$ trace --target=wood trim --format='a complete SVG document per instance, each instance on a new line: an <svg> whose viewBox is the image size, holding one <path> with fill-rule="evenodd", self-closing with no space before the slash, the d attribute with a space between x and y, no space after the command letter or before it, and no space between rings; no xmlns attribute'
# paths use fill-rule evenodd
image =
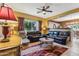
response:
<svg viewBox="0 0 79 59"><path fill-rule="evenodd" d="M78 21L79 23L79 19L69 19L71 20L63 21L60 23L67 22L73 22Z"/></svg>
<svg viewBox="0 0 79 59"><path fill-rule="evenodd" d="M49 22L60 23L62 22L52 21L54 20L52 20L47 21Z"/></svg>

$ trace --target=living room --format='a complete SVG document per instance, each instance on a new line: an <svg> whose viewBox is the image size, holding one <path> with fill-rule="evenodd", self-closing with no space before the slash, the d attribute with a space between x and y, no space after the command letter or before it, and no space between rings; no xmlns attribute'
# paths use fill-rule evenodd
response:
<svg viewBox="0 0 79 59"><path fill-rule="evenodd" d="M79 52L78 52L79 47L78 46L79 42L78 38L79 40L78 34L79 36L79 29L78 31L79 27L79 21L78 17L79 13L79 7L78 9L79 4L78 3L74 4L76 3L0 3L1 8L0 11L0 34L1 32L0 37L1 37L0 42L0 56L79 56ZM5 18L5 22L4 20ZM15 15L12 15L13 14ZM10 16L7 16L8 15Z"/></svg>

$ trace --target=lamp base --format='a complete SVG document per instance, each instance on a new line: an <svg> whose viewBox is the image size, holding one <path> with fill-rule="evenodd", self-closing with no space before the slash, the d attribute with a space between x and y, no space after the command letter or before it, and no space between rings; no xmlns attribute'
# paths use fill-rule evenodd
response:
<svg viewBox="0 0 79 59"><path fill-rule="evenodd" d="M0 41L2 43L9 42L9 39L7 38Z"/></svg>

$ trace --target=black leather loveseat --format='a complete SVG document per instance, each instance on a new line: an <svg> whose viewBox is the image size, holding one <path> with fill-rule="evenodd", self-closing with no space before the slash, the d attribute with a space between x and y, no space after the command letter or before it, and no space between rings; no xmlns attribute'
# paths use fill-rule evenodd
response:
<svg viewBox="0 0 79 59"><path fill-rule="evenodd" d="M39 32L28 32L27 35L29 37L26 37L30 40L31 44L32 42L36 42L39 41L40 36L41 38L41 33Z"/></svg>
<svg viewBox="0 0 79 59"><path fill-rule="evenodd" d="M50 37L54 39L54 42L64 45L66 45L66 43L69 36L70 38L70 32L68 31L50 31L49 34Z"/></svg>

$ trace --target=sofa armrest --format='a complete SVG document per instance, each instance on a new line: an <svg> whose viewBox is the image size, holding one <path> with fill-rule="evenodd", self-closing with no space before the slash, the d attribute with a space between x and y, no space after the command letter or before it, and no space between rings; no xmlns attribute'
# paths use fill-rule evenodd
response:
<svg viewBox="0 0 79 59"><path fill-rule="evenodd" d="M22 39L21 44L27 44L31 41L29 39L25 38L26 39Z"/></svg>
<svg viewBox="0 0 79 59"><path fill-rule="evenodd" d="M70 36L68 36L66 42L66 43L70 42Z"/></svg>

